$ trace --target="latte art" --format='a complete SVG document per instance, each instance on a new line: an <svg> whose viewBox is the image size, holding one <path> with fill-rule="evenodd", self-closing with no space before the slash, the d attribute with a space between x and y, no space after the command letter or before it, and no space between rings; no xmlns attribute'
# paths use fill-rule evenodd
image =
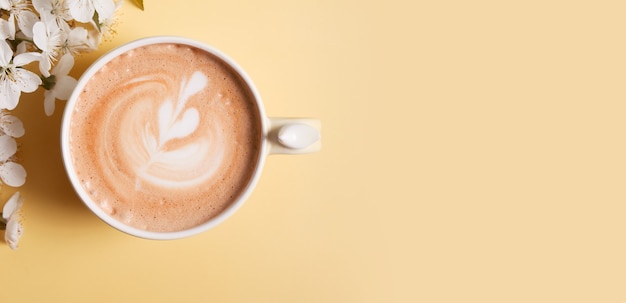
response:
<svg viewBox="0 0 626 303"><path fill-rule="evenodd" d="M189 46L174 44L157 44L134 49L117 57L103 66L83 88L73 112L70 140L70 149L74 166L85 190L105 212L126 224L142 229L156 231L173 231L185 229L205 222L222 211L244 191L253 173L260 152L261 130L259 114L251 94L241 79L228 66L212 55Z"/></svg>
<svg viewBox="0 0 626 303"><path fill-rule="evenodd" d="M136 179L135 186L138 191L142 182L150 182L156 185L166 187L181 187L197 185L205 181L213 175L221 163L224 155L224 139L222 134L215 130L219 129L219 121L206 121L213 122L207 129L205 136L196 136L189 140L183 140L198 130L200 123L200 115L197 108L188 106L188 102L191 97L207 87L209 78L201 72L196 70L189 79L185 79L177 86L163 88L168 94L176 98L168 97L160 101L147 98L139 100L133 109L120 114L124 116L121 127L124 133L115 135L122 139L124 150L119 151L126 155L128 164L135 167ZM152 90L161 91L160 87L171 83L160 83L158 79L142 78L129 83L128 88L124 89L130 96L143 95ZM145 116L145 110L154 106L159 103L157 115L153 117ZM215 106L221 106L220 95L210 102ZM125 103L129 101L119 100Z"/></svg>

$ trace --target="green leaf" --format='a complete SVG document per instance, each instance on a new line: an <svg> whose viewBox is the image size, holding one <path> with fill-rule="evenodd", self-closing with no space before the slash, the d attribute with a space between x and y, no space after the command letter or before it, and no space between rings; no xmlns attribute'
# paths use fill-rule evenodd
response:
<svg viewBox="0 0 626 303"><path fill-rule="evenodd" d="M139 8L143 11L144 9L143 0L134 0L135 3L138 7Z"/></svg>

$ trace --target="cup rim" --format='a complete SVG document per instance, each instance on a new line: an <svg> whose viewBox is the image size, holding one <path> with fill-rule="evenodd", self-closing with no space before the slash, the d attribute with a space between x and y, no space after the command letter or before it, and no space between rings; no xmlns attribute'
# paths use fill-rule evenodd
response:
<svg viewBox="0 0 626 303"><path fill-rule="evenodd" d="M268 126L267 118L259 92L249 76L240 65L220 50L210 45L189 38L178 36L152 36L134 40L118 46L107 52L93 62L80 77L74 90L66 102L61 124L61 150L64 167L72 186L82 202L98 217L109 225L127 234L145 239L162 240L167 240L185 238L204 232L217 226L233 215L244 203L249 197L258 182L269 148L267 140ZM75 172L74 166L70 154L69 133L73 110L82 89L95 73L107 63L121 54L136 48L160 43L170 43L188 45L205 51L215 56L231 67L242 79L248 87L255 100L261 125L260 149L257 158L256 166L248 183L237 199L218 215L199 225L184 230L167 232L148 231L127 225L107 214L91 199L83 187Z"/></svg>

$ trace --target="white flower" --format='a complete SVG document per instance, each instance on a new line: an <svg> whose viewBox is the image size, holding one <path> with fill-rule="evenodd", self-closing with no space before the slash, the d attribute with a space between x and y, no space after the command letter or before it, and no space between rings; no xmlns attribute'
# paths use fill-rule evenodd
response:
<svg viewBox="0 0 626 303"><path fill-rule="evenodd" d="M17 144L15 140L11 136L7 135L0 135L0 179L6 184L13 187L17 187L22 186L25 182L26 176L26 172L24 168L21 164L17 163L11 161L11 157L17 152Z"/></svg>
<svg viewBox="0 0 626 303"><path fill-rule="evenodd" d="M25 132L22 121L18 117L11 115L5 110L0 110L0 130L1 132L14 138L18 138L23 136Z"/></svg>
<svg viewBox="0 0 626 303"><path fill-rule="evenodd" d="M115 34L115 27L117 24L117 14L113 14L108 18L100 18L97 22L92 19L90 23L94 26L94 30L89 31L88 39L92 49L96 49L99 44L104 40L111 38L112 35ZM115 12L121 7L123 3L122 1L117 1L119 2L115 2Z"/></svg>
<svg viewBox="0 0 626 303"><path fill-rule="evenodd" d="M32 52L27 53L23 53L13 57L13 52L8 44L4 41L0 41L0 109L6 109L13 110L18 104L21 92L34 92L42 82L39 76L32 72L20 67L40 58L41 54Z"/></svg>
<svg viewBox="0 0 626 303"><path fill-rule="evenodd" d="M73 55L92 50L94 50L96 47L89 38L88 32L85 28L81 27L72 28L67 35L65 35L63 40L61 44L61 52L65 54L69 53Z"/></svg>
<svg viewBox="0 0 626 303"><path fill-rule="evenodd" d="M57 24L62 28L68 26L66 21L72 20L72 17L69 11L69 9L65 0L32 0L32 3L35 9L39 13L42 18L47 20L54 19Z"/></svg>
<svg viewBox="0 0 626 303"><path fill-rule="evenodd" d="M17 19L18 28L29 38L33 36L32 29L33 26L39 19L35 13L31 11L30 6L30 0L1 0L0 7L5 10L9 11L9 16L8 21L13 27Z"/></svg>
<svg viewBox="0 0 626 303"><path fill-rule="evenodd" d="M77 80L67 75L74 65L74 58L70 53L66 53L59 61L56 66L52 69L51 73L54 78L55 83L51 89L45 91L44 107L46 115L50 116L54 113L55 107L55 99L66 100L69 98L77 83Z"/></svg>
<svg viewBox="0 0 626 303"><path fill-rule="evenodd" d="M19 240L21 237L23 230L21 223L22 216L21 211L24 199L20 196L19 192L15 192L9 199L4 206L2 214L3 219L6 223L5 240L9 247L14 250L17 249Z"/></svg>
<svg viewBox="0 0 626 303"><path fill-rule="evenodd" d="M40 64L39 65L40 71L45 78L50 76L49 72L53 62L56 61L58 55L61 48L62 34L61 30L54 20L48 20L47 22L41 21L34 24L33 29L33 39L35 44L41 51L42 58L39 60Z"/></svg>
<svg viewBox="0 0 626 303"><path fill-rule="evenodd" d="M92 20L95 12L99 13L98 14L99 20L109 19L113 14L115 10L115 4L113 0L67 0L70 12L74 19L80 22L87 23Z"/></svg>

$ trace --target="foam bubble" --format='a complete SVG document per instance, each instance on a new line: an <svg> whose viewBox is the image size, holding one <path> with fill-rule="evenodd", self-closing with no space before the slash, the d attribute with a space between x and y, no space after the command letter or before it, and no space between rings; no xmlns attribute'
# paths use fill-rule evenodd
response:
<svg viewBox="0 0 626 303"><path fill-rule="evenodd" d="M108 214L110 215L114 215L116 213L116 209L113 206L109 201L107 198L100 200L98 204L99 204L100 208Z"/></svg>

